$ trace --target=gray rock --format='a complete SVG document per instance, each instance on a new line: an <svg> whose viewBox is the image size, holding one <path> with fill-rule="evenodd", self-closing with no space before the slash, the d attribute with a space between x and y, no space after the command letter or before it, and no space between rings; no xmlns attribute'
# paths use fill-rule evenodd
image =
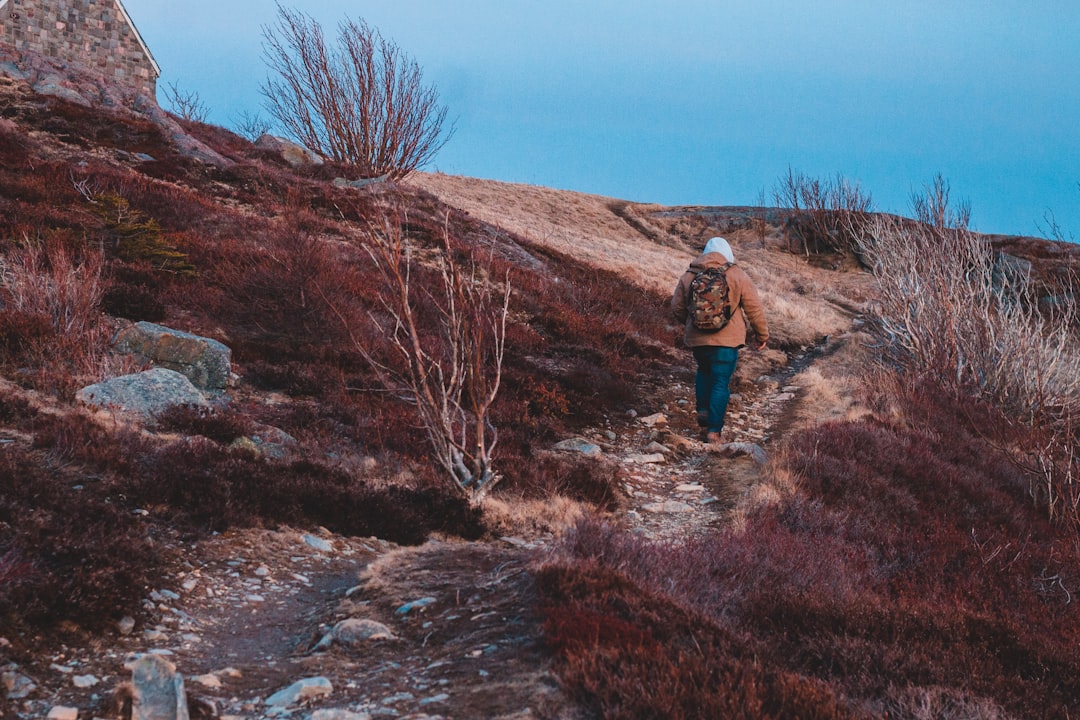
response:
<svg viewBox="0 0 1080 720"><path fill-rule="evenodd" d="M358 713L342 709L321 709L311 713L310 720L370 720L371 715L367 713Z"/></svg>
<svg viewBox="0 0 1080 720"><path fill-rule="evenodd" d="M380 176L369 178L364 178L356 180L349 180L345 178L335 178L333 184L337 187L342 187L361 188L384 182L388 179L389 175L385 174Z"/></svg>
<svg viewBox="0 0 1080 720"><path fill-rule="evenodd" d="M159 655L154 654L142 656L135 662L132 671L133 700L132 707L132 720L189 720L189 715L182 676L177 671L173 664Z"/></svg>
<svg viewBox="0 0 1080 720"><path fill-rule="evenodd" d="M74 686L78 688L89 688L95 686L100 682L96 676L90 674L88 675L75 675L72 679Z"/></svg>
<svg viewBox="0 0 1080 720"><path fill-rule="evenodd" d="M259 456L277 460L286 458L290 450L297 445L297 440L286 432L271 426L261 426L257 431L246 437L238 438L231 443L230 447L247 449Z"/></svg>
<svg viewBox="0 0 1080 720"><path fill-rule="evenodd" d="M77 392L76 396L79 401L92 407L125 411L148 420L172 407L186 405L209 407L208 399L182 374L165 368L154 368L145 372L117 377L85 387Z"/></svg>
<svg viewBox="0 0 1080 720"><path fill-rule="evenodd" d="M226 388L231 376L231 349L218 341L147 322L139 322L120 331L114 340L114 346L118 351L131 354L155 365L176 371L188 377L196 387L206 390L220 390Z"/></svg>
<svg viewBox="0 0 1080 720"><path fill-rule="evenodd" d="M329 679L320 676L300 680L285 688L275 693L265 700L265 704L274 707L288 707L308 698L327 696L333 692L333 687Z"/></svg>
<svg viewBox="0 0 1080 720"><path fill-rule="evenodd" d="M278 153L287 163L294 167L298 167L306 165L323 165L325 161L321 155L310 149L289 140L266 133L258 138L255 143L256 147Z"/></svg>
<svg viewBox="0 0 1080 720"><path fill-rule="evenodd" d="M313 548L319 551L328 553L333 552L334 548L332 544L328 541L306 533L303 537L304 543Z"/></svg>
<svg viewBox="0 0 1080 720"><path fill-rule="evenodd" d="M658 412L638 419L639 422L649 427L654 427L658 425L664 425L668 424L668 419L666 415Z"/></svg>
<svg viewBox="0 0 1080 720"><path fill-rule="evenodd" d="M765 464L768 459L767 453L761 446L754 443L745 442L726 443L717 448L717 452L727 457L749 456L758 464Z"/></svg>
<svg viewBox="0 0 1080 720"><path fill-rule="evenodd" d="M350 646L357 645L364 641L379 639L394 639L395 637L390 629L385 625L374 620L351 618L340 622L331 631L335 641L343 645Z"/></svg>
<svg viewBox="0 0 1080 720"><path fill-rule="evenodd" d="M356 647L373 640L393 640L397 638L386 625L370 619L350 618L337 623L329 633L325 635L314 649L318 651L327 649L335 643L347 647Z"/></svg>
<svg viewBox="0 0 1080 720"><path fill-rule="evenodd" d="M13 700L26 698L38 688L33 680L13 669L0 673L0 686L4 691L4 697Z"/></svg>
<svg viewBox="0 0 1080 720"><path fill-rule="evenodd" d="M666 456L661 453L653 453L651 454L633 454L626 457L627 461L640 464L656 464L666 462Z"/></svg>
<svg viewBox="0 0 1080 720"><path fill-rule="evenodd" d="M413 610L423 608L436 602L436 598L432 597L425 597L407 603L399 607L395 611L395 615L405 615L413 611Z"/></svg>
<svg viewBox="0 0 1080 720"><path fill-rule="evenodd" d="M663 454L671 452L671 448L656 441L651 441L644 449L645 453L654 454Z"/></svg>
<svg viewBox="0 0 1080 720"><path fill-rule="evenodd" d="M584 438L578 437L563 440L553 446L556 451L576 452L588 456L594 456L602 454L602 449L597 445Z"/></svg>
<svg viewBox="0 0 1080 720"><path fill-rule="evenodd" d="M681 501L668 500L668 501L646 504L641 509L648 512L662 514L673 514L693 512L694 507Z"/></svg>
<svg viewBox="0 0 1080 720"><path fill-rule="evenodd" d="M117 622L117 630L122 635L130 635L133 630L134 630L136 623L135 619L129 616L126 616Z"/></svg>
<svg viewBox="0 0 1080 720"><path fill-rule="evenodd" d="M78 709L74 707L62 706L53 706L46 716L47 720L78 720Z"/></svg>

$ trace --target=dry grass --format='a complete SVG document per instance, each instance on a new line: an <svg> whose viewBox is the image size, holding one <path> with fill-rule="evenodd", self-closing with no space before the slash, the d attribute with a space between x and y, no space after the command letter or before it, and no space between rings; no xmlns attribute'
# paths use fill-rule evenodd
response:
<svg viewBox="0 0 1080 720"><path fill-rule="evenodd" d="M439 174L413 173L408 182L479 219L510 231L541 247L577 257L597 267L616 272L641 287L666 299L680 276L714 230L694 215L666 218L653 215L661 206L627 203L599 196L527 185ZM872 280L868 273L850 271L846 267L824 268L809 264L804 257L782 252L783 242L775 228L765 239L751 229L725 233L739 261L760 291L775 344L786 349L806 346L849 328L852 316L873 295Z"/></svg>
<svg viewBox="0 0 1080 720"><path fill-rule="evenodd" d="M448 204L461 209L480 220L498 226L542 247L584 259L591 265L620 273L642 287L664 294L668 294L693 255L675 252L647 238L613 211L611 198L534 186L440 174L415 173L409 177L409 183L434 194Z"/></svg>
<svg viewBox="0 0 1080 720"><path fill-rule="evenodd" d="M797 404L792 421L797 428L808 428L821 423L836 420L857 420L870 412L862 400L861 388L865 387L867 374L874 372L873 338L863 332L856 332L840 339L829 354L792 378L791 384L800 387Z"/></svg>
<svg viewBox="0 0 1080 720"><path fill-rule="evenodd" d="M495 535L531 538L545 534L561 535L584 517L589 509L583 503L560 495L556 495L545 499L516 499L488 497L484 500L482 508L486 525Z"/></svg>

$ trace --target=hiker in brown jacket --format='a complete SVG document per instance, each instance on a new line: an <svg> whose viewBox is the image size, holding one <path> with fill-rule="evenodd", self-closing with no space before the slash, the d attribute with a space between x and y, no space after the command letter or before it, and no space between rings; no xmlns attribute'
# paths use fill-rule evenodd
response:
<svg viewBox="0 0 1080 720"><path fill-rule="evenodd" d="M745 346L747 338L747 320L753 329L757 340L755 350L764 350L769 336L767 323L757 291L749 277L735 262L732 250L724 238L714 237L708 241L701 256L694 260L681 278L673 294L670 307L676 319L685 325L685 344L692 349L697 364L696 385L696 403L698 424L704 428L706 441L713 444L720 442L730 395L729 384L737 363L738 349ZM710 332L698 329L693 323L691 301L691 284L697 275L707 268L725 268L731 317L722 329Z"/></svg>

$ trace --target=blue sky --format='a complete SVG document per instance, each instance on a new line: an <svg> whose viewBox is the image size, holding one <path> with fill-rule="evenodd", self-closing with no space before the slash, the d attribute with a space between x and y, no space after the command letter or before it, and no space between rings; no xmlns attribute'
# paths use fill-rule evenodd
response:
<svg viewBox="0 0 1080 720"><path fill-rule="evenodd" d="M770 201L777 179L790 168L819 178L841 173L871 191L878 209L907 213L911 193L940 173L950 181L954 196L971 201L974 226L981 231L1037 235L1048 210L1066 232L1080 238L1080 5L1073 0L1019 2L826 0L813 3L772 0L572 1L446 0L294 0L287 4L314 16L332 37L341 18L363 18L417 59L456 121L456 134L427 169L595 193L630 200L668 204L755 204L762 190ZM123 0L162 69L161 90L171 83L202 98L214 123L232 127L244 111L266 115L259 89L266 77L260 28L275 21L276 7L271 0Z"/></svg>

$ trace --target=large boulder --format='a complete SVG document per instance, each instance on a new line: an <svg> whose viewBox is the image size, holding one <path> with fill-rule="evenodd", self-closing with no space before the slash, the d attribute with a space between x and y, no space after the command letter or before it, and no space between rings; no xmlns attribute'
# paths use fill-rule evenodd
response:
<svg viewBox="0 0 1080 720"><path fill-rule="evenodd" d="M154 368L145 372L113 378L81 389L75 394L78 400L92 407L127 412L148 420L173 406L190 405L202 407L210 407L207 397L195 387L187 377L175 371L164 368Z"/></svg>
<svg viewBox="0 0 1080 720"><path fill-rule="evenodd" d="M198 388L206 390L220 390L226 387L231 375L231 349L216 340L176 330L144 321L139 322L120 331L113 342L118 351L132 354L145 361L183 374Z"/></svg>

